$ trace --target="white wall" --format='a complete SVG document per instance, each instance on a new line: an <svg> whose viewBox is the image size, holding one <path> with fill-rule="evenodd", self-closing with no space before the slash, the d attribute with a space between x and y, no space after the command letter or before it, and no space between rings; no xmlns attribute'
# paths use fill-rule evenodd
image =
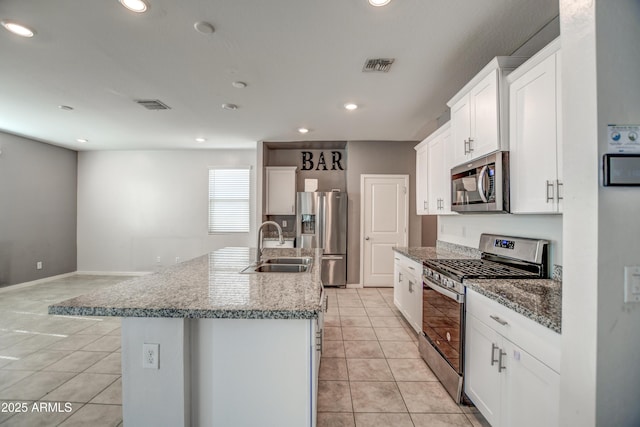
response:
<svg viewBox="0 0 640 427"><path fill-rule="evenodd" d="M438 239L444 241L478 249L480 233L492 233L510 236L537 238L550 240L549 255L550 265L562 265L562 215L524 215L502 214L458 214L460 215L438 216Z"/></svg>
<svg viewBox="0 0 640 427"><path fill-rule="evenodd" d="M92 151L78 153L78 271L106 271L117 272L152 271L175 262L176 257L186 260L224 246L255 246L253 228L250 233L208 236L208 166L252 166L252 199L255 200L255 150L202 150L198 151ZM250 211L255 214L255 205ZM160 256L160 265L155 261ZM256 222L252 216L251 225Z"/></svg>

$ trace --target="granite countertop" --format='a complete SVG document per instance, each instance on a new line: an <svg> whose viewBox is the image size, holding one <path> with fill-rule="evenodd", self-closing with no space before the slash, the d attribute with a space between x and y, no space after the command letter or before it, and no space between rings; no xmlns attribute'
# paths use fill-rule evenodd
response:
<svg viewBox="0 0 640 427"><path fill-rule="evenodd" d="M549 279L468 279L463 282L465 286L519 313L556 332L561 334L562 288L561 282Z"/></svg>
<svg viewBox="0 0 640 427"><path fill-rule="evenodd" d="M426 259L452 259L471 258L458 253L434 247L394 247L393 250L413 260L422 264Z"/></svg>
<svg viewBox="0 0 640 427"><path fill-rule="evenodd" d="M234 247L221 249L167 268L155 273L124 281L112 287L84 295L49 306L49 314L64 315L142 317L265 319L303 319L316 318L322 309L322 286L320 278L321 250L301 249L266 248L263 252L263 259L279 256L314 256L311 271L303 273L240 273L240 271L255 261L255 248Z"/></svg>

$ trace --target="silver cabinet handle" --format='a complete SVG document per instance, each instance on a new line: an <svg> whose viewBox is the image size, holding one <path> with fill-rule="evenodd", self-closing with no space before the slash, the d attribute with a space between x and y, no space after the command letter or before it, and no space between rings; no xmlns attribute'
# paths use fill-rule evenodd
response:
<svg viewBox="0 0 640 427"><path fill-rule="evenodd" d="M506 366L503 366L502 364L503 360L503 356L506 356L506 352L503 352L501 349L499 352L498 371L500 373L504 370L506 370Z"/></svg>
<svg viewBox="0 0 640 427"><path fill-rule="evenodd" d="M464 153L465 155L470 153L470 150L469 152L468 147L470 147L470 143L469 140L465 139L464 142Z"/></svg>
<svg viewBox="0 0 640 427"><path fill-rule="evenodd" d="M425 201L427 200L423 201L423 209L426 210L427 210L427 201Z"/></svg>
<svg viewBox="0 0 640 427"><path fill-rule="evenodd" d="M547 180L546 183L546 203L553 202L554 198L553 189L554 191L554 183ZM549 193L549 189L551 189L551 194Z"/></svg>
<svg viewBox="0 0 640 427"><path fill-rule="evenodd" d="M509 325L508 324L508 322L495 315L490 315L489 317L503 326Z"/></svg>
<svg viewBox="0 0 640 427"><path fill-rule="evenodd" d="M560 189L561 185L563 188L563 183L558 180L556 180L557 194L557 200L563 200L563 198L564 197L560 196Z"/></svg>
<svg viewBox="0 0 640 427"><path fill-rule="evenodd" d="M409 282L409 292L412 293L414 292L413 287L415 285L414 282L410 281Z"/></svg>
<svg viewBox="0 0 640 427"><path fill-rule="evenodd" d="M403 276L401 272L398 273L399 280L398 278L399 282L402 282L403 281L403 277L401 276Z"/></svg>
<svg viewBox="0 0 640 427"><path fill-rule="evenodd" d="M407 266L409 269L415 271L415 268L411 266Z"/></svg>
<svg viewBox="0 0 640 427"><path fill-rule="evenodd" d="M469 137L468 142L469 149L467 150L469 150L469 154L471 154L474 150L471 145L471 144L474 140L473 138Z"/></svg>
<svg viewBox="0 0 640 427"><path fill-rule="evenodd" d="M495 363L498 362L498 359L495 359L495 350L498 350L499 348L498 346L493 343L492 342L491 357L491 366L494 366Z"/></svg>

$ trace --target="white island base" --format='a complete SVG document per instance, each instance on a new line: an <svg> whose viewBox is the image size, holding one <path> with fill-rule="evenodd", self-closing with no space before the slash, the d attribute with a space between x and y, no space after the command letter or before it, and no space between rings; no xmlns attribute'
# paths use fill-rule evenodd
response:
<svg viewBox="0 0 640 427"><path fill-rule="evenodd" d="M122 356L123 418L125 426L262 426L295 427L316 425L317 383L321 346L321 319L281 319L137 318L127 317L122 319ZM143 343L159 343L159 369L143 368Z"/></svg>

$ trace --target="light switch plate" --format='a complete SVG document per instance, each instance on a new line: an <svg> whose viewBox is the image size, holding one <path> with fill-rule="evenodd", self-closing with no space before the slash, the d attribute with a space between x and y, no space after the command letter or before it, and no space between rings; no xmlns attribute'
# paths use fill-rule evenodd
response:
<svg viewBox="0 0 640 427"><path fill-rule="evenodd" d="M625 284L624 289L624 303L635 303L640 302L640 266L625 266L624 269Z"/></svg>

